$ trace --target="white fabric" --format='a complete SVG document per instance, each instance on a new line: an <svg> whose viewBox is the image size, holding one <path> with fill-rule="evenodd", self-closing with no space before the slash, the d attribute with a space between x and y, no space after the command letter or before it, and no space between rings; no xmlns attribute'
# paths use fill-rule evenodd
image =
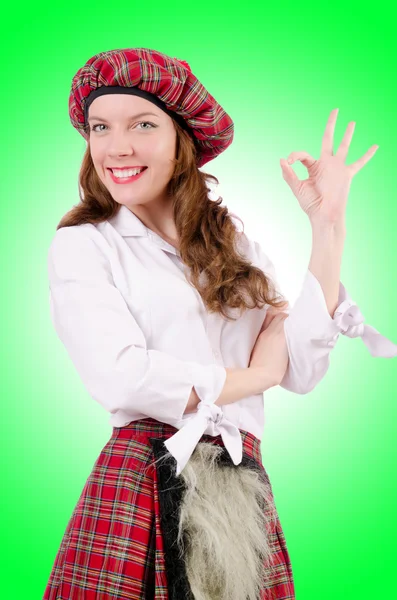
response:
<svg viewBox="0 0 397 600"><path fill-rule="evenodd" d="M199 294L186 279L187 268L182 262L176 249L151 230L126 206L121 206L119 213L110 220L96 225L88 224L58 229L51 242L48 254L49 297L52 322L89 394L111 414L109 422L113 427L121 427L135 420L150 417L169 424L180 430L165 442L177 461L179 475L202 435L221 436L235 464L240 464L242 457L241 428L261 439L264 425L263 394L258 394L221 407L215 405L226 380L226 367L247 367L253 346L264 320L268 306L248 310L235 321L227 321L220 315L207 312ZM286 309L289 314L284 325L289 354L289 365L281 386L298 394L308 394L321 380L329 368L329 355L340 334L352 337L360 336L373 356L397 357L397 347L373 328L363 324L364 317L341 283L337 310L333 319L329 316L321 286L313 274L307 270L299 297L293 306ZM273 264L258 243L241 234L241 250L252 263L263 270L278 285ZM193 385L201 401L196 412L184 414Z"/></svg>

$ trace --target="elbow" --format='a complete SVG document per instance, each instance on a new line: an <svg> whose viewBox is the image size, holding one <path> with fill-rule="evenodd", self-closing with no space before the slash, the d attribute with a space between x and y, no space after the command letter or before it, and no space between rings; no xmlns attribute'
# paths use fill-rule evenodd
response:
<svg viewBox="0 0 397 600"><path fill-rule="evenodd" d="M103 366L99 369L91 370L85 370L81 374L82 379L88 392L92 398L102 406L107 412L114 413L120 410L135 410L141 412L144 401L144 396L142 388L142 383L145 379L147 368L146 361L142 364L136 364L128 369L121 369L117 367Z"/></svg>
<svg viewBox="0 0 397 600"><path fill-rule="evenodd" d="M285 377L279 385L283 388L287 390L296 394L303 395L309 394L316 386L320 382L304 382L300 379L294 379Z"/></svg>
<svg viewBox="0 0 397 600"><path fill-rule="evenodd" d="M324 377L328 370L329 366L329 356L327 355L313 364L309 364L295 365L290 359L288 367L282 380L280 386L287 390L300 395L305 395L314 390Z"/></svg>
<svg viewBox="0 0 397 600"><path fill-rule="evenodd" d="M304 385L302 381L285 376L279 385L284 389L291 392L296 394L303 395L307 394L314 388L311 388L306 385Z"/></svg>
<svg viewBox="0 0 397 600"><path fill-rule="evenodd" d="M105 376L97 376L94 380L86 381L85 384L87 390L91 397L103 407L107 412L114 413L120 410L126 410L128 406L131 410L133 404L132 400L137 398L132 385L127 386L123 385L119 378L109 378Z"/></svg>
<svg viewBox="0 0 397 600"><path fill-rule="evenodd" d="M315 379L309 381L302 385L297 393L301 395L306 395L308 394L319 384L320 380Z"/></svg>

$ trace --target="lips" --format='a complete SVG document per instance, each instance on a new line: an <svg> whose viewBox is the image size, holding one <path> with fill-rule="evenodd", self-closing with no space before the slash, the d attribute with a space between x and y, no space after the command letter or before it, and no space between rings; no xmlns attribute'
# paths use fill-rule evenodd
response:
<svg viewBox="0 0 397 600"><path fill-rule="evenodd" d="M112 169L108 168L110 175L111 179L117 184L121 184L121 185L135 182L142 177L145 173L147 169L147 167L146 167L137 175L130 176L124 177L116 177L113 172Z"/></svg>
<svg viewBox="0 0 397 600"><path fill-rule="evenodd" d="M128 170L136 168L137 167L129 167L127 168L117 168L111 169L113 168L107 168L107 170L111 171L112 173L114 169L124 171L124 170ZM142 168L142 172L148 168L148 166L147 168L146 166Z"/></svg>

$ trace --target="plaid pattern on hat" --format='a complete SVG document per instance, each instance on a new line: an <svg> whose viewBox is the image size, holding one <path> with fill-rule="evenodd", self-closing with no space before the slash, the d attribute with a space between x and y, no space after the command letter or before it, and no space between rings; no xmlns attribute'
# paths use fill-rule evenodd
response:
<svg viewBox="0 0 397 600"><path fill-rule="evenodd" d="M191 71L187 62L166 55L160 52L145 48L130 48L101 52L92 57L78 71L73 78L69 100L69 114L72 125L88 141L84 116L85 103L91 91L103 86L137 87L156 96L165 104L167 109L176 113L183 118L194 135L199 153L198 167L202 166L223 152L232 143L234 134L234 124L231 118Z"/></svg>

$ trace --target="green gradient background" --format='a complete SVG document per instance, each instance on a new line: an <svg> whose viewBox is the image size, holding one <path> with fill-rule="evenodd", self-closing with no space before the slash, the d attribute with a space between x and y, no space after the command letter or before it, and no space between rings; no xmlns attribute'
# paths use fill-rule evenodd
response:
<svg viewBox="0 0 397 600"><path fill-rule="evenodd" d="M347 208L347 232L341 279L369 323L397 344L395 259L397 254L395 159L395 48L391 38L396 22L385 3L376 3L376 14L359 5L300 5L284 2L281 7L223 3L183 7L156 2L117 4L98 3L42 4L3 11L2 42L2 148L3 178L1 234L3 339L2 452L3 461L1 596L12 599L41 599L65 528L97 456L110 437L109 414L89 396L50 322L46 254L59 220L78 200L77 176L86 143L68 121L68 97L72 77L88 58L99 51L136 46L150 47L188 61L197 76L235 121L235 140L229 149L202 169L218 177L225 205L243 220L247 234L258 240L275 264L283 290L292 303L297 297L311 254L311 227L281 173L279 159L299 149L318 157L326 121L332 108L339 108L334 147L339 145L349 120L357 123L347 162L355 162L374 143L381 147L353 180ZM332 352L329 373L313 392L302 397L278 388L265 393L266 421L262 446L264 464L270 477L292 561L297 600L396 598L393 570L396 563L396 438L397 360L372 358L362 341L341 336ZM298 163L294 170L306 178L306 170Z"/></svg>

